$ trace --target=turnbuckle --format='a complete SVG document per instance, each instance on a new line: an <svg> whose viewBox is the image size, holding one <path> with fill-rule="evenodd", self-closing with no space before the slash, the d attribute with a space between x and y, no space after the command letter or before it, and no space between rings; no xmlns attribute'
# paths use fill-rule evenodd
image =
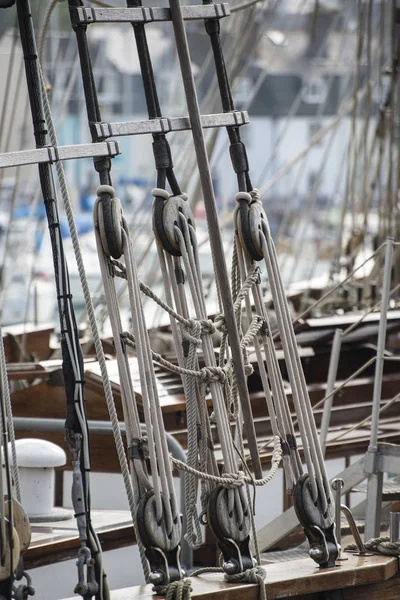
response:
<svg viewBox="0 0 400 600"><path fill-rule="evenodd" d="M335 533L334 510L333 502L329 498L327 511L324 514L318 498L314 503L311 494L310 476L307 472L300 477L295 486L293 497L295 511L300 522L304 529L304 532L309 541L310 545L309 556L322 568L334 567L339 554L339 549Z"/></svg>
<svg viewBox="0 0 400 600"><path fill-rule="evenodd" d="M241 573L255 566L250 547L250 539L251 519L248 506L242 502L242 512L244 516L240 519L234 502L232 507L229 502L228 493L233 491L222 485L218 485L211 493L208 500L207 518L212 531L216 537L218 546L222 553L224 561L222 567L227 575L232 575Z"/></svg>
<svg viewBox="0 0 400 600"><path fill-rule="evenodd" d="M154 585L153 589L156 593L161 592L168 584L181 579L184 575L180 563L180 545L181 527L180 520L177 516L173 523L170 531L167 531L165 519L157 520L155 496L154 491L150 490L140 498L136 517L139 536L145 548L145 554L150 564L150 571L149 582ZM164 507L166 501L163 496L162 500Z"/></svg>

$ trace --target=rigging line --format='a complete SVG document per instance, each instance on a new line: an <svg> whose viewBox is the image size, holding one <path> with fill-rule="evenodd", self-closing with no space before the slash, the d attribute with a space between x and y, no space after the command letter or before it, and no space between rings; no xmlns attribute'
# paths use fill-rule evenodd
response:
<svg viewBox="0 0 400 600"><path fill-rule="evenodd" d="M14 101L11 108L10 115L4 114L4 118L3 121L10 123L8 128L4 146L4 151L7 152L10 150L11 143L13 130L15 126L18 102ZM21 59L19 62L17 74L17 79L14 91L14 98L18 98L20 94L21 90L21 86L23 79L23 62ZM5 173L5 169L0 169L0 184L2 183ZM21 130L21 140L24 136L24 131L25 119L23 122L23 126ZM10 81L10 89L12 87ZM24 114L24 120L26 115Z"/></svg>
<svg viewBox="0 0 400 600"><path fill-rule="evenodd" d="M344 430L339 434L333 438L329 439L330 443L334 442L346 435L357 429L358 429L367 423L371 421L373 415L370 415L364 419L346 430ZM400 399L400 394L398 394L383 405L379 410L379 415L385 412L391 406Z"/></svg>
<svg viewBox="0 0 400 600"><path fill-rule="evenodd" d="M286 206L284 215L279 225L277 233L275 237L277 247L279 248L280 239L283 234L292 213L292 208L299 192L301 179L306 174L306 167L310 157L309 153L302 159L297 171L290 194L290 199ZM334 76L332 75L327 88L328 90L325 102L323 105L319 105L316 117L319 118L323 112L326 103L329 96L329 92L334 82ZM281 264L281 270L283 270L284 261ZM339 128L340 126L340 122L338 122ZM343 43L343 48L346 46ZM336 130L336 125L333 129Z"/></svg>
<svg viewBox="0 0 400 600"><path fill-rule="evenodd" d="M263 181L272 167L272 158L281 145L287 133L293 118L297 113L302 101L303 86L301 86L287 114L284 118L284 122L281 124L279 133L274 143L274 150L270 152L263 169L258 177L258 181ZM323 52L331 38L331 32L335 30L340 18L340 12L332 22L329 30L323 40L318 49L316 58ZM318 105L317 115L322 114L326 105L327 105L330 91L335 79L334 73L330 73L327 85L327 93L324 102ZM350 37L350 30L347 29L345 37L340 46L340 56L342 55ZM266 70L262 74L262 83L269 74ZM335 60L335 64L339 64L339 57ZM251 101L246 103L247 107L251 105ZM250 97L254 98L254 90ZM257 89L258 80L255 85Z"/></svg>
<svg viewBox="0 0 400 600"><path fill-rule="evenodd" d="M218 156L213 155L212 153L214 149L219 130L217 129L209 133L212 141L208 146L208 150L212 166L219 163L223 156L224 151L224 147L221 147ZM250 94L246 99L244 107L246 110L251 104L253 99L269 73L266 66L258 78ZM234 78L231 76L232 87L234 88L236 80L244 77L250 65L249 59L245 64L240 73L236 73ZM297 9L293 16L293 23L305 8L307 0L299 0ZM261 30L253 46L252 52L253 53L264 36L264 31ZM274 57L278 53L278 48L274 47L272 52L269 55L268 65L272 62ZM215 90L214 90L208 92L208 96L215 97ZM197 184L197 189L195 190L194 197L198 197L198 192L199 184ZM274 16L277 5L275 5L271 11ZM247 47L247 41L243 43L242 47ZM273 18L269 25L270 26L273 24L274 20ZM228 58L227 62L231 63L232 61ZM241 52L238 52L238 56L241 57ZM248 29L249 33L251 30L249 27Z"/></svg>
<svg viewBox="0 0 400 600"><path fill-rule="evenodd" d="M5 284L5 277L6 257L8 256L11 239L11 231L14 220L14 211L17 195L20 191L21 183L20 177L22 169L23 170L21 166L17 166L15 172L15 179L10 200L6 234L4 244L3 258L0 270L0 319L4 308L5 298L9 290L13 275L12 271L9 276L9 281ZM26 128L29 112L29 103L27 97L26 100L22 121L20 140L20 147L23 147L23 142L25 135L25 126ZM12 120L15 116L15 107L18 105L16 101L13 106L13 111ZM21 60L21 70L20 74L22 75L23 64ZM9 146L10 138L7 141L7 147ZM5 168L1 171L4 172Z"/></svg>
<svg viewBox="0 0 400 600"><path fill-rule="evenodd" d="M224 290L222 301L226 323L230 340L231 350L236 374L248 441L251 451L256 478L262 478L261 464L258 457L255 431L240 345L233 307L219 226L214 193L209 164L204 140L197 96L192 70L187 38L179 0L170 0L170 6L173 25L188 109L191 116L191 130L198 162L210 236L210 243L215 262L216 272L220 287Z"/></svg>
<svg viewBox="0 0 400 600"><path fill-rule="evenodd" d="M152 476L157 514L157 521L165 519L168 532L172 531L177 509L173 486L171 470L168 463L168 452L166 445L163 423L160 417L160 407L149 345L149 340L140 299L140 292L133 252L131 241L125 229L126 223L122 224L122 243L125 259L133 329L134 335L138 343L136 347L143 401L143 408L145 419ZM162 497L172 502L162 502Z"/></svg>
<svg viewBox="0 0 400 600"><path fill-rule="evenodd" d="M296 409L296 413L299 423L299 429L303 445L307 467L310 477L313 501L317 501L318 496L321 500L323 510L325 514L329 501L330 492L319 442L316 438L316 428L304 375L299 355L292 323L290 317L290 313L279 270L275 248L267 225L263 223L263 232L260 238L263 256L268 273L268 277L273 294L274 304L284 352L286 365L292 389L292 396Z"/></svg>
<svg viewBox="0 0 400 600"><path fill-rule="evenodd" d="M61 341L63 348L63 365L67 398L67 416L66 427L74 460L74 471L76 483L83 489L75 495L77 517L80 530L81 548L97 558L94 568L99 588L98 597L103 598L103 572L98 556L99 547L92 544L93 539L91 526L90 513L89 475L90 459L88 451L88 429L84 411L83 380L83 362L79 344L79 336L74 315L60 227L52 168L50 164L38 164L39 172L46 210L51 239L62 337ZM47 135L43 105L43 94L44 88L37 56L35 36L29 0L17 0L17 6L20 35L24 54L26 75L35 137L37 146L42 147L46 145Z"/></svg>
<svg viewBox="0 0 400 600"><path fill-rule="evenodd" d="M295 249L295 256L289 276L289 282L293 280L296 271L304 248L305 238L310 220L312 223L312 217L316 204L318 196L318 193L323 182L323 176L332 148L334 141L339 130L338 126L331 131L329 139L327 140L325 150L322 156L316 179L309 196L308 207L302 207L303 218L302 219L302 227L298 223L297 230L297 234L293 246Z"/></svg>
<svg viewBox="0 0 400 600"><path fill-rule="evenodd" d="M2 148L3 138L4 128L7 121L10 128L13 124L7 119L7 115L8 105L10 99L11 93L11 78L13 74L14 61L15 61L18 36L17 19L15 19L12 41L11 51L7 70L6 79L4 85L4 92L2 108L2 112L0 122L0 148ZM6 144L5 151L7 151L8 144Z"/></svg>
<svg viewBox="0 0 400 600"><path fill-rule="evenodd" d="M343 236L343 227L345 216L347 212L350 197L351 197L352 217L353 223L352 227L353 231L355 226L354 205L354 189L356 177L357 161L360 151L356 139L356 118L358 105L355 104L352 116L352 134L349 141L348 157L349 157L348 167L346 175L346 186L345 197L342 210L341 225L338 230L338 237L337 252L340 258L342 252ZM360 81L361 57L360 45L363 43L358 37L358 49L355 79L355 93L358 88ZM364 127L364 132L365 140L368 133ZM359 25L359 37L362 25L361 21ZM370 91L368 91L367 98L371 97ZM364 181L367 174L364 172ZM367 120L364 125L367 126ZM367 81L371 80L367 77ZM364 202L362 197L361 202ZM382 39L380 43L382 44Z"/></svg>
<svg viewBox="0 0 400 600"><path fill-rule="evenodd" d="M394 232L394 225L393 221L394 211L393 169L394 131L394 124L395 126L394 116L395 100L397 88L395 84L397 74L398 56L400 45L396 48L396 1L392 0L391 5L391 58L392 80L392 84L390 88L389 102L388 123L389 136L388 137L389 150L387 158L388 162L386 186L387 187L386 202L386 220L387 224L385 232L385 235L393 236Z"/></svg>
<svg viewBox="0 0 400 600"><path fill-rule="evenodd" d="M357 124L356 120L359 106L357 91L360 85L361 67L361 61L363 52L364 32L366 13L363 9L363 0L358 0L357 10L358 16L358 32L357 43L356 68L354 82L354 102L352 110L352 131L350 140L349 151L348 175L349 179L349 185L348 189L352 219L352 230L355 231L355 193L354 189L355 183L355 176L357 165L358 156L357 147L355 144L356 137Z"/></svg>
<svg viewBox="0 0 400 600"><path fill-rule="evenodd" d="M335 396L337 392L341 390L350 382L356 378L370 366L376 362L376 356L374 356L366 362L343 382L329 394L325 396L319 401L316 404L312 405L312 410L314 411L321 407L326 401ZM259 448L260 451L270 446L273 441L273 438L271 438ZM293 421L294 428L298 423L297 419Z"/></svg>
<svg viewBox="0 0 400 600"><path fill-rule="evenodd" d="M336 284L326 292L308 308L304 310L301 314L296 316L292 323L293 325L297 322L305 317L312 310L327 298L331 294L338 289L345 283L352 278L355 273L362 268L365 264L371 260L380 253L383 248L386 247L387 242L385 241L378 247L376 251L366 259L341 281ZM278 331L273 334L273 340L279 339L280 335Z"/></svg>
<svg viewBox="0 0 400 600"><path fill-rule="evenodd" d="M15 442L15 431L12 410L10 391L8 379L4 345L2 328L0 324L0 360L1 380L1 384L3 395L5 402L5 412L11 449L11 455L13 475L13 482L15 491L15 495L18 501L21 502L21 489Z"/></svg>
<svg viewBox="0 0 400 600"><path fill-rule="evenodd" d="M381 299L380 301L376 303L373 307L369 309L363 314L361 318L350 326L343 332L342 337L349 334L352 330L356 328L365 318L367 316L372 313L380 306L381 302ZM390 290L389 297L397 291L400 287L400 283L398 283L391 291Z"/></svg>
<svg viewBox="0 0 400 600"><path fill-rule="evenodd" d="M315 40L317 29L317 25L320 7L319 0L314 0L314 7L312 15L311 26L311 38Z"/></svg>
<svg viewBox="0 0 400 600"><path fill-rule="evenodd" d="M4 522L4 527L8 532L9 558L9 577L3 584L11 590L14 578L14 573L16 566L14 563L14 544L15 540L14 531L13 500L12 479L11 474L10 455L8 449L8 427L6 406L5 397L5 389L7 374L2 373L0 391L0 414L1 434L0 455L4 461L4 466L7 495L5 503L2 496L1 501L3 509L6 502L8 509L7 527ZM7 541L2 549L2 566L7 558ZM3 526L4 515L4 511L2 511L1 519ZM3 364L0 369L3 371Z"/></svg>
<svg viewBox="0 0 400 600"><path fill-rule="evenodd" d="M351 111L356 101L360 101L366 93L368 87L374 87L374 82L370 82L357 92L356 97L351 100L347 100L343 102L337 115L331 118L325 126L321 127L319 131L313 136L305 148L302 149L298 154L279 170L277 174L266 183L260 190L260 194L263 195L268 191L284 176L317 144L334 128L339 121Z"/></svg>
<svg viewBox="0 0 400 600"><path fill-rule="evenodd" d="M111 423L119 461L130 510L133 521L135 524L135 500L133 494L130 474L125 452L117 414L103 348L100 336L83 260L75 221L62 162L56 161L56 168L73 247L74 253L84 297L97 359L99 363L107 405ZM58 144L50 107L43 80L42 89L45 113L51 141L54 146ZM143 547L139 542L139 550L144 557ZM146 579L150 571L144 567Z"/></svg>
<svg viewBox="0 0 400 600"><path fill-rule="evenodd" d="M364 167L364 172L367 172L369 160L368 144L369 128L372 106L372 102L371 91L369 90L366 96L365 120L364 133L363 161ZM371 63L372 59L371 55L372 37L372 22L373 0L369 0L366 21L367 19L367 38L366 42L367 50L367 59L366 78L368 82L371 78ZM362 199L361 201L364 205L364 215L367 211L366 202L366 177L363 178Z"/></svg>
<svg viewBox="0 0 400 600"><path fill-rule="evenodd" d="M236 5L234 6L230 9L231 13L239 12L243 10L246 10L253 7L257 4L261 2L264 2L266 0L251 0L248 2L244 2L246 3ZM274 10L282 1L283 0L277 0L274 6ZM268 9L268 6L266 6L265 9Z"/></svg>
<svg viewBox="0 0 400 600"><path fill-rule="evenodd" d="M340 223L337 234L336 251L333 256L331 272L334 272L334 270L340 268L340 259L342 255L343 238L345 227L344 225L348 207L350 179L346 177L346 186L340 219ZM351 142L357 146L357 153L360 154L363 141L362 132L358 131L356 133L356 138ZM374 144L376 140L375 137L371 145L370 154L370 158L372 162L374 151ZM353 258L359 249L356 248L351 248L350 257ZM355 170L354 172L354 178L355 176Z"/></svg>
<svg viewBox="0 0 400 600"><path fill-rule="evenodd" d="M329 199L329 203L324 210L325 218L325 225L324 230L326 231L328 227L330 214L331 214L335 199L339 194L341 185L343 184L342 175L344 168L346 159L346 155L344 152L339 167L334 190ZM314 276L324 248L323 244L321 243L315 256L310 270L306 279L307 282L305 292L302 297L302 301L307 300L311 294L312 288L312 280Z"/></svg>
<svg viewBox="0 0 400 600"><path fill-rule="evenodd" d="M253 10L246 16L247 20L245 24L234 19L228 19L227 25L224 29L224 39L223 48L227 63L230 67L230 78L233 88L236 80L240 77L242 78L250 65L250 60L243 62L242 58L244 49L249 57L255 50L264 34L261 30L258 36L254 36L254 25ZM189 185L194 173L197 183L191 196L193 200L191 208L194 208L193 202L199 197L200 185L194 156L192 161L192 165L187 170L187 156L190 146L189 140L181 149L177 164L180 164L180 158L185 164L185 171L189 172L185 180L183 180L183 188L189 190ZM208 87L208 91L202 99L202 105L207 111L214 112L218 110L219 101L217 98L217 85L214 73L212 83ZM212 51L210 51L207 56L199 76L195 78L197 86L200 87L210 65L212 57ZM207 149L211 150L210 144L214 144L219 132L218 128L208 134L205 132L207 143ZM270 26L275 22L277 3L272 7L270 15L271 19ZM305 0L297 0L304 4ZM173 139L179 139L176 134ZM247 49L251 43L251 50ZM277 49L274 49L274 56ZM240 66L240 72L237 71ZM240 27L239 31L236 30Z"/></svg>

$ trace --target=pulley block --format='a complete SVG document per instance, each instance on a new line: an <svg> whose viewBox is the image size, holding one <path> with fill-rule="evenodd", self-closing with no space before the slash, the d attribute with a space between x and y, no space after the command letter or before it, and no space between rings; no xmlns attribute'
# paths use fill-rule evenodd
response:
<svg viewBox="0 0 400 600"><path fill-rule="evenodd" d="M174 227L180 227L180 220L182 216L195 228L194 218L191 210L187 202L187 198L186 194L171 196L164 190L155 189L153 192L154 199L153 206L153 230L157 238L166 252L174 256L181 256L181 252Z"/></svg>
<svg viewBox="0 0 400 600"><path fill-rule="evenodd" d="M314 502L311 495L310 476L306 473L300 477L295 486L293 497L295 510L298 518L310 543L309 555L321 568L334 567L339 552L335 534L334 513L333 501L330 500L327 511L324 513L319 501Z"/></svg>
<svg viewBox="0 0 400 600"><path fill-rule="evenodd" d="M240 241L243 248L252 259L256 261L261 261L264 257L260 238L264 225L269 229L268 220L261 203L259 200L254 200L248 192L239 192L235 198L238 204L235 214L235 221Z"/></svg>
<svg viewBox="0 0 400 600"><path fill-rule="evenodd" d="M19 561L20 555L20 543L17 531L13 526L12 531L12 551L11 548L9 532L9 522L7 518L5 518L5 555L4 564L0 564L0 582L4 582L12 576L11 569L12 564L12 570L16 569ZM4 549L0 548L1 553L3 553Z"/></svg>
<svg viewBox="0 0 400 600"><path fill-rule="evenodd" d="M30 544L31 538L31 526L27 515L21 504L14 498L12 500L13 522L14 527L18 535L19 542L20 548L20 554L24 553L28 548ZM9 518L9 507L7 497L5 497L5 514L6 518Z"/></svg>
<svg viewBox="0 0 400 600"><path fill-rule="evenodd" d="M243 519L240 519L234 502L231 509L228 497L230 490L226 487L219 485L211 493L208 502L208 522L212 530L218 541L218 545L223 555L224 560L223 567L224 571L230 575L241 573L254 566L250 548L250 540L251 518L247 504L242 504Z"/></svg>
<svg viewBox="0 0 400 600"><path fill-rule="evenodd" d="M97 188L97 194L99 201L97 204L97 215L95 215L96 225L99 230L104 252L115 259L119 259L123 253L122 240L122 212L120 200L115 197L115 192L113 186L102 185Z"/></svg>
<svg viewBox="0 0 400 600"><path fill-rule="evenodd" d="M154 590L157 591L170 583L181 579L183 574L180 563L180 546L181 526L179 517L173 522L171 531L167 531L165 519L158 522L156 512L156 504L154 492L151 490L141 497L138 507L136 516L139 535L142 542L145 547L145 553L150 565L151 573L148 581L154 585ZM164 507L166 501L162 498Z"/></svg>

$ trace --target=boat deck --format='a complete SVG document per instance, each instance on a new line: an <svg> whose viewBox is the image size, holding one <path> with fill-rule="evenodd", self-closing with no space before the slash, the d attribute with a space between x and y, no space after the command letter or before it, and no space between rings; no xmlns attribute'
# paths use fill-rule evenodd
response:
<svg viewBox="0 0 400 600"><path fill-rule="evenodd" d="M343 560L338 567L330 569L318 569L312 560L308 558L291 561L290 566L286 563L276 563L268 566L265 588L268 600L286 600L290 598L314 600L322 599L321 593L331 590L343 590L343 600L353 600L364 598L371 600L393 600L399 598L400 582L397 558L381 556L358 556L348 553L343 553L347 560ZM208 574L192 578L192 599L211 600L258 600L259 596L258 585L250 584L228 584L223 582L222 574ZM111 600L147 600L153 596L151 584L111 591Z"/></svg>

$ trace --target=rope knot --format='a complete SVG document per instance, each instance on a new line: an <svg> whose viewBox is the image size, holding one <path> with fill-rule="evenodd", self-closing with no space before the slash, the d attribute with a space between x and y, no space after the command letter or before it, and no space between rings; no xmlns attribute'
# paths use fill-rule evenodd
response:
<svg viewBox="0 0 400 600"><path fill-rule="evenodd" d="M249 192L251 197L253 201L258 202L260 201L260 193L258 189L256 188L255 188Z"/></svg>
<svg viewBox="0 0 400 600"><path fill-rule="evenodd" d="M194 319L190 319L188 323L183 327L183 333L185 338L191 343L195 345L201 345L201 339L202 327L200 322Z"/></svg>
<svg viewBox="0 0 400 600"><path fill-rule="evenodd" d="M227 377L226 373L224 369L220 367L204 367L200 370L201 376L201 380L206 383L213 382L218 382L225 383Z"/></svg>
<svg viewBox="0 0 400 600"><path fill-rule="evenodd" d="M215 328L222 333L226 333L227 332L225 318L223 314L219 314L215 316L214 322Z"/></svg>
<svg viewBox="0 0 400 600"><path fill-rule="evenodd" d="M251 363L247 362L244 364L244 368L245 374L247 377L253 374L254 370L254 369Z"/></svg>
<svg viewBox="0 0 400 600"><path fill-rule="evenodd" d="M214 334L216 330L216 326L211 319L205 319L200 321L201 327L201 332L204 334L210 334L210 335Z"/></svg>
<svg viewBox="0 0 400 600"><path fill-rule="evenodd" d="M238 488L242 486L246 483L245 474L243 471L238 471L238 473L226 473L222 474L222 478L227 479L226 484L224 484L225 487L230 488Z"/></svg>
<svg viewBox="0 0 400 600"><path fill-rule="evenodd" d="M191 578L184 578L170 583L161 591L157 590L156 592L166 596L166 600L190 600L190 596L192 591L191 582Z"/></svg>
<svg viewBox="0 0 400 600"><path fill-rule="evenodd" d="M224 578L226 582L231 583L244 583L259 584L260 588L260 594L262 599L266 600L265 584L264 581L266 577L266 570L260 566L256 566L243 572L232 575L225 574Z"/></svg>

